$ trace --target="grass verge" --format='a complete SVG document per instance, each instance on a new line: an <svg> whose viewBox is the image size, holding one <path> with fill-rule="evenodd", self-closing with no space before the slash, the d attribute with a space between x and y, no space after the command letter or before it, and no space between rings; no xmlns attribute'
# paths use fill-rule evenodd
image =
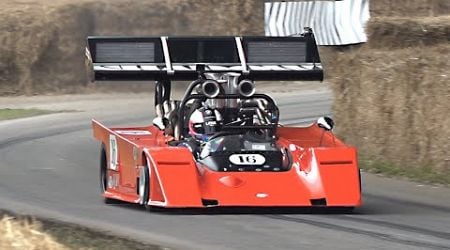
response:
<svg viewBox="0 0 450 250"><path fill-rule="evenodd" d="M5 120L21 118L33 116L62 112L63 111L55 111L36 109L33 108L29 109L12 109L6 108L4 109L0 109L0 120Z"/></svg>
<svg viewBox="0 0 450 250"><path fill-rule="evenodd" d="M54 221L40 219L38 220L28 216L16 216L9 212L0 211L0 249L48 249L52 250L75 249L87 249L91 250L100 249L109 249L113 250L130 249L155 250L168 249L159 246L141 243L136 241L99 232L72 224L68 224Z"/></svg>
<svg viewBox="0 0 450 250"><path fill-rule="evenodd" d="M386 162L374 160L371 160L365 157L360 157L359 162L360 168L368 172L376 174L380 174L391 177L403 177L415 181L422 183L431 184L441 184L446 186L450 186L450 170L444 169L439 172L435 171L432 167L426 166L407 166Z"/></svg>
<svg viewBox="0 0 450 250"><path fill-rule="evenodd" d="M54 238L47 234L42 232L39 223L33 221L23 220L17 220L9 216L5 216L0 219L0 249L45 249L56 250L69 249L63 245L55 240Z"/></svg>

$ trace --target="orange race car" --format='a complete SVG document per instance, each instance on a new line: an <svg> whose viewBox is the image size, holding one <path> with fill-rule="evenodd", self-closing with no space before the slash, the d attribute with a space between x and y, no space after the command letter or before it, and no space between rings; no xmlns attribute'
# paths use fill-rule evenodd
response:
<svg viewBox="0 0 450 250"><path fill-rule="evenodd" d="M332 134L333 122L329 117L323 117L309 127L284 127L279 125L279 109L269 95L255 92L254 80L323 80L323 72L314 36L309 29L304 34L294 37L89 37L86 53L88 65L94 80L155 80L155 103L156 115L152 125L144 127L109 128L94 120L92 124L95 138L102 142L100 171L101 189L105 201L120 200L147 206L171 207L252 206L293 206L298 207L311 206L352 208L361 204L360 176L355 148L347 146ZM171 80L191 81L182 100L171 100Z"/></svg>

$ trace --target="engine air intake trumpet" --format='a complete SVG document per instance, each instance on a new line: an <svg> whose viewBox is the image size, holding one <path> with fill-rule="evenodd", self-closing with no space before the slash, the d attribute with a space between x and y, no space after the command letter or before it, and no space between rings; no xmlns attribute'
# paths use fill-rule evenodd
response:
<svg viewBox="0 0 450 250"><path fill-rule="evenodd" d="M202 84L201 89L204 95L209 98L213 98L217 97L220 93L220 86L218 82L213 80L207 80Z"/></svg>
<svg viewBox="0 0 450 250"><path fill-rule="evenodd" d="M251 97L255 92L255 86L253 81L247 79L243 79L245 80L240 81L237 87L240 95L246 97Z"/></svg>

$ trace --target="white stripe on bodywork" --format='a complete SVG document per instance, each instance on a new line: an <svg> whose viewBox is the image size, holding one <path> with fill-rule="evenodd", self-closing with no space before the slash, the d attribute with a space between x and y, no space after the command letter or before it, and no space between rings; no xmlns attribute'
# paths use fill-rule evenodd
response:
<svg viewBox="0 0 450 250"><path fill-rule="evenodd" d="M122 65L121 67L123 71L141 71L141 68L137 65Z"/></svg>
<svg viewBox="0 0 450 250"><path fill-rule="evenodd" d="M324 190L319 168L314 150L311 150L312 157L311 158L310 167L310 171L307 173L301 170L300 166L296 165L296 173L302 177L301 179L307 182L308 184L307 186L309 190L313 195L318 194L323 194Z"/></svg>
<svg viewBox="0 0 450 250"><path fill-rule="evenodd" d="M120 66L119 65L109 66L98 65L94 65L94 67L93 65L94 71L118 71L122 70Z"/></svg>
<svg viewBox="0 0 450 250"><path fill-rule="evenodd" d="M166 68L161 68L157 66L149 65L142 65L141 68L142 70L147 71L166 71Z"/></svg>

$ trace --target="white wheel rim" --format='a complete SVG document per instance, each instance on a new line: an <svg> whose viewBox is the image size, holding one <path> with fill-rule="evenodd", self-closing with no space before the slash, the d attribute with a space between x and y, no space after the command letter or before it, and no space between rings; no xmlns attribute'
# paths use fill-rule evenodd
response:
<svg viewBox="0 0 450 250"><path fill-rule="evenodd" d="M139 202L142 206L144 204L144 200L145 186L145 181L146 183L145 176L145 169L143 166L140 170L139 187Z"/></svg>

